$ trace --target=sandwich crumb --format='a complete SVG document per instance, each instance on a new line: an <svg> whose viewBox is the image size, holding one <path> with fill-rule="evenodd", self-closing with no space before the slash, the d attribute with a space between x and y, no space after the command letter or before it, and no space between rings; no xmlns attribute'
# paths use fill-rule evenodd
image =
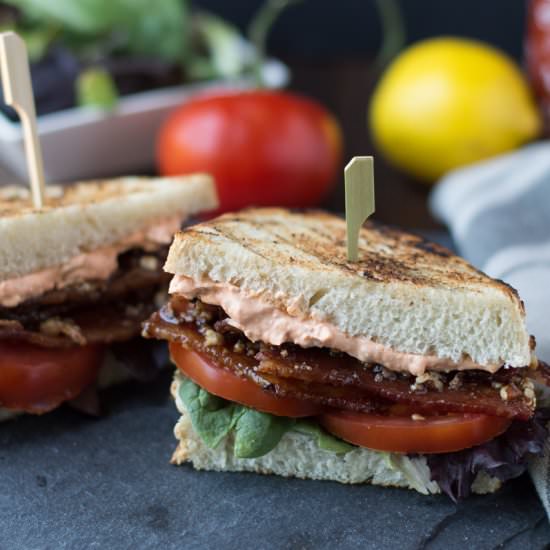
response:
<svg viewBox="0 0 550 550"><path fill-rule="evenodd" d="M449 389L453 390L457 390L461 388L463 383L462 377L461 373L457 373L451 380L449 383Z"/></svg>
<svg viewBox="0 0 550 550"><path fill-rule="evenodd" d="M507 401L509 397L508 394L508 386L504 386L500 388L500 392L499 393L500 397L503 401Z"/></svg>
<svg viewBox="0 0 550 550"><path fill-rule="evenodd" d="M536 397L535 388L532 380L528 378L525 378L522 383L523 396L527 399L528 406L535 408L536 406Z"/></svg>
<svg viewBox="0 0 550 550"><path fill-rule="evenodd" d="M210 328L207 328L204 335L204 341L206 346L210 347L215 346L222 345L224 341L223 335L217 332Z"/></svg>
<svg viewBox="0 0 550 550"><path fill-rule="evenodd" d="M40 324L40 332L50 336L56 336L63 335L69 337L74 342L80 345L86 345L86 340L79 326L70 319L63 319L56 317L55 318L51 318L44 321Z"/></svg>
<svg viewBox="0 0 550 550"><path fill-rule="evenodd" d="M237 353L241 353L245 350L245 346L242 340L238 340L234 345L233 347L233 351Z"/></svg>
<svg viewBox="0 0 550 550"><path fill-rule="evenodd" d="M303 362L299 364L294 364L294 369L304 371L312 371L313 369L311 366L304 362Z"/></svg>
<svg viewBox="0 0 550 550"><path fill-rule="evenodd" d="M442 391L444 388L443 378L439 373L435 372L426 372L416 377L415 382L411 386L411 391L421 391L425 390L424 384L429 384L433 386L437 391Z"/></svg>

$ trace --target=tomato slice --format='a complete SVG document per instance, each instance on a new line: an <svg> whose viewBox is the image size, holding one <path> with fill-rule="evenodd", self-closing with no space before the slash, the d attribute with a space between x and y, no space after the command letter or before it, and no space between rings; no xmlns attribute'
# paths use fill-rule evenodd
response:
<svg viewBox="0 0 550 550"><path fill-rule="evenodd" d="M0 341L0 406L5 408L39 414L52 410L63 402L74 398L96 379L103 355L103 348L99 346L77 346L65 348L48 348L26 343Z"/></svg>
<svg viewBox="0 0 550 550"><path fill-rule="evenodd" d="M316 404L293 398L275 396L267 392L253 382L217 366L210 360L202 354L187 349L176 343L171 342L169 346L172 359L180 370L193 381L209 392L222 398L248 406L257 410L270 413L277 416L296 417L314 416L320 414L321 408Z"/></svg>
<svg viewBox="0 0 550 550"><path fill-rule="evenodd" d="M375 450L405 453L443 453L457 451L475 446L492 439L506 430L511 423L509 419L479 414L450 414L443 416L433 416L413 421L412 416L381 415L343 411L327 412L320 417L320 424L331 433L348 442Z"/></svg>
<svg viewBox="0 0 550 550"><path fill-rule="evenodd" d="M412 420L409 406L395 405L389 409L387 415L341 411L327 411L315 404L292 398L282 398L269 394L253 382L218 366L204 354L189 350L176 343L170 343L170 354L180 371L209 392L224 398L274 415L292 417L318 416L320 423L331 433L351 443L376 450L406 453L440 453L457 451L480 444L495 437L507 429L512 420L480 414L450 414L443 416L424 417L420 420Z"/></svg>

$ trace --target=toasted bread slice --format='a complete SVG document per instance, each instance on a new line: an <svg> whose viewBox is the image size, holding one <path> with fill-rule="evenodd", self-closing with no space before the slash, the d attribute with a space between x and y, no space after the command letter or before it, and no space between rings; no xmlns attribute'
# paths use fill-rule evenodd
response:
<svg viewBox="0 0 550 550"><path fill-rule="evenodd" d="M416 236L370 222L360 231L359 262L347 262L345 221L341 218L322 212L295 213L281 209L251 209L235 214L227 214L211 221L188 228L176 235L165 266L166 271L199 280L231 284L243 292L258 298L293 316L329 322L349 336L363 336L399 352L440 357L459 363L466 359L478 365L522 367L531 364L533 343L525 329L524 308L515 290L502 282L492 279L446 249Z"/></svg>
<svg viewBox="0 0 550 550"><path fill-rule="evenodd" d="M111 244L156 222L179 216L183 218L198 212L213 209L218 205L213 179L206 175L198 174L171 178L150 178L128 177L106 181L84 182L68 186L47 186L47 197L45 206L38 211L31 207L28 189L21 187L0 187L0 281L61 264L80 253Z"/></svg>
<svg viewBox="0 0 550 550"><path fill-rule="evenodd" d="M301 433L291 431L286 433L274 449L262 457L251 459L234 458L232 436L228 436L214 449L207 447L194 430L188 413L178 394L178 388L180 377L176 374L171 390L181 417L173 430L179 443L172 457L172 463L179 465L189 461L198 470L253 472L306 479L327 480L350 484L369 483L375 485L398 487L413 489L424 494L434 494L442 492L436 482L430 481L429 469L425 457L410 458L403 455L375 451L359 447L343 456L320 449L312 437ZM500 487L502 483L481 471L473 482L472 491L479 494L494 492ZM395 468L395 461L399 461L400 468ZM406 475L407 470L412 471L410 475Z"/></svg>

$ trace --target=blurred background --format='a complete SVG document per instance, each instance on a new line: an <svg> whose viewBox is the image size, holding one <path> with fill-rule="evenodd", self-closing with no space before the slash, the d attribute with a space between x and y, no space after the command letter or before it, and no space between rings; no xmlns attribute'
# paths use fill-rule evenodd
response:
<svg viewBox="0 0 550 550"><path fill-rule="evenodd" d="M344 161L355 155L373 154L376 150L366 124L367 105L374 87L382 72L375 62L383 41L383 30L375 2L371 0L339 0L338 4L330 0L315 0L301 3L288 9L274 25L269 40L269 52L286 62L292 71L291 89L317 98L335 114L342 125L345 146ZM523 44L526 21L526 3L521 0L463 0L400 0L398 4L403 20L405 46L433 36L450 35L479 39L502 49L519 62L523 62ZM436 227L437 223L429 213L426 199L429 189L387 162L382 155L376 154L375 160L377 209L376 217L384 222L410 227L426 229ZM221 0L199 0L197 4L213 11L234 22L244 31L252 16L261 4L261 0L240 0L236 2L225 2ZM344 211L343 179L325 203L328 208Z"/></svg>
<svg viewBox="0 0 550 550"><path fill-rule="evenodd" d="M316 202L334 211L344 211L343 168L352 155L375 154L376 217L381 221L423 230L439 227L427 208L427 197L432 184L445 172L447 164L435 171L426 166L451 153L438 154L436 145L449 138L446 151L455 152L477 140L476 152L449 160L448 166L458 166L516 148L542 135L541 101L534 99L536 64L532 64L530 77L526 69L527 12L539 5L541 25L550 24L550 3L515 0L338 0L305 0L298 2L279 0L193 0L160 0L153 11L144 0L91 0L78 6L70 1L15 0L1 4L3 28L18 30L28 42L46 160L53 179L69 179L59 168L68 149L78 142L83 177L114 175L129 171L149 174L187 172L189 166L203 168L195 158L181 165L176 160L192 156L187 149L180 151L185 115L159 138L162 123L171 118L179 105L189 101L189 92L180 90L172 99L156 94L138 104L125 105L124 98L153 89L163 90L191 82L230 82L237 86L257 86L258 66L265 62L264 51L285 65L272 68L271 83L264 73L262 85L277 88L288 82L286 89L309 97L333 115L343 139L342 151L332 142L333 163L324 167L326 183L310 180L323 189L321 196L303 194L303 201L289 206L313 206ZM442 35L483 41L440 43L411 57L397 70L393 65L417 42ZM13 136L0 122L0 145L8 178L16 163ZM232 207L242 206L233 200L237 188L244 201L258 203L263 197L228 181L225 192ZM124 157L125 148L151 151L126 165L110 163L109 156ZM259 171L249 186L277 186L267 173ZM445 89L436 94L421 92L415 79ZM444 109L461 115L470 125L446 120ZM92 166L104 165L107 172L91 173L83 157L93 159ZM256 43L251 49L235 47L236 36ZM426 98L410 106L403 105L403 99L418 93ZM478 117L475 110L490 111L501 100L498 114ZM54 117L81 106L89 114ZM483 145L497 135L508 136L489 148ZM523 123L512 129L504 114ZM297 179L296 186L309 185L306 174ZM265 194L267 202L279 202L276 194ZM486 96L485 103L473 107L470 102ZM441 125L419 123L418 119L440 121ZM420 144L432 145L433 157ZM372 96L382 86L376 104ZM319 160L327 155L316 148ZM138 120L135 112L149 113ZM402 158L405 150L415 159ZM105 135L112 136L106 148ZM244 156L239 163L252 162Z"/></svg>
<svg viewBox="0 0 550 550"><path fill-rule="evenodd" d="M328 58L341 59L350 56L354 58L365 59L376 56L382 39L382 31L376 4L371 0L338 0L338 7L333 0L313 0L300 3L281 15L273 27L269 42L273 55L298 57L321 60ZM463 0L456 2L449 0L400 0L398 4L401 10L406 28L406 43L410 44L429 37L447 34L480 39L500 47L520 62L523 55L523 39L526 15L526 3L521 0ZM215 12L239 26L244 32L257 9L262 4L262 0L239 0L232 2L221 0L196 0L196 5Z"/></svg>

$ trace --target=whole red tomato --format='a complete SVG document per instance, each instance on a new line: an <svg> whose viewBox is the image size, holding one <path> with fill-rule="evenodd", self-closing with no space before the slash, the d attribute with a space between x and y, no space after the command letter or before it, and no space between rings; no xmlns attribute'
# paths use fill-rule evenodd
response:
<svg viewBox="0 0 550 550"><path fill-rule="evenodd" d="M251 91L201 97L183 105L171 114L161 129L157 143L158 169L164 176L208 171L215 177L220 201L219 213L252 205L265 206L307 207L316 205L335 183L342 152L342 140L340 128L332 115L316 102L290 93L266 91Z"/></svg>

